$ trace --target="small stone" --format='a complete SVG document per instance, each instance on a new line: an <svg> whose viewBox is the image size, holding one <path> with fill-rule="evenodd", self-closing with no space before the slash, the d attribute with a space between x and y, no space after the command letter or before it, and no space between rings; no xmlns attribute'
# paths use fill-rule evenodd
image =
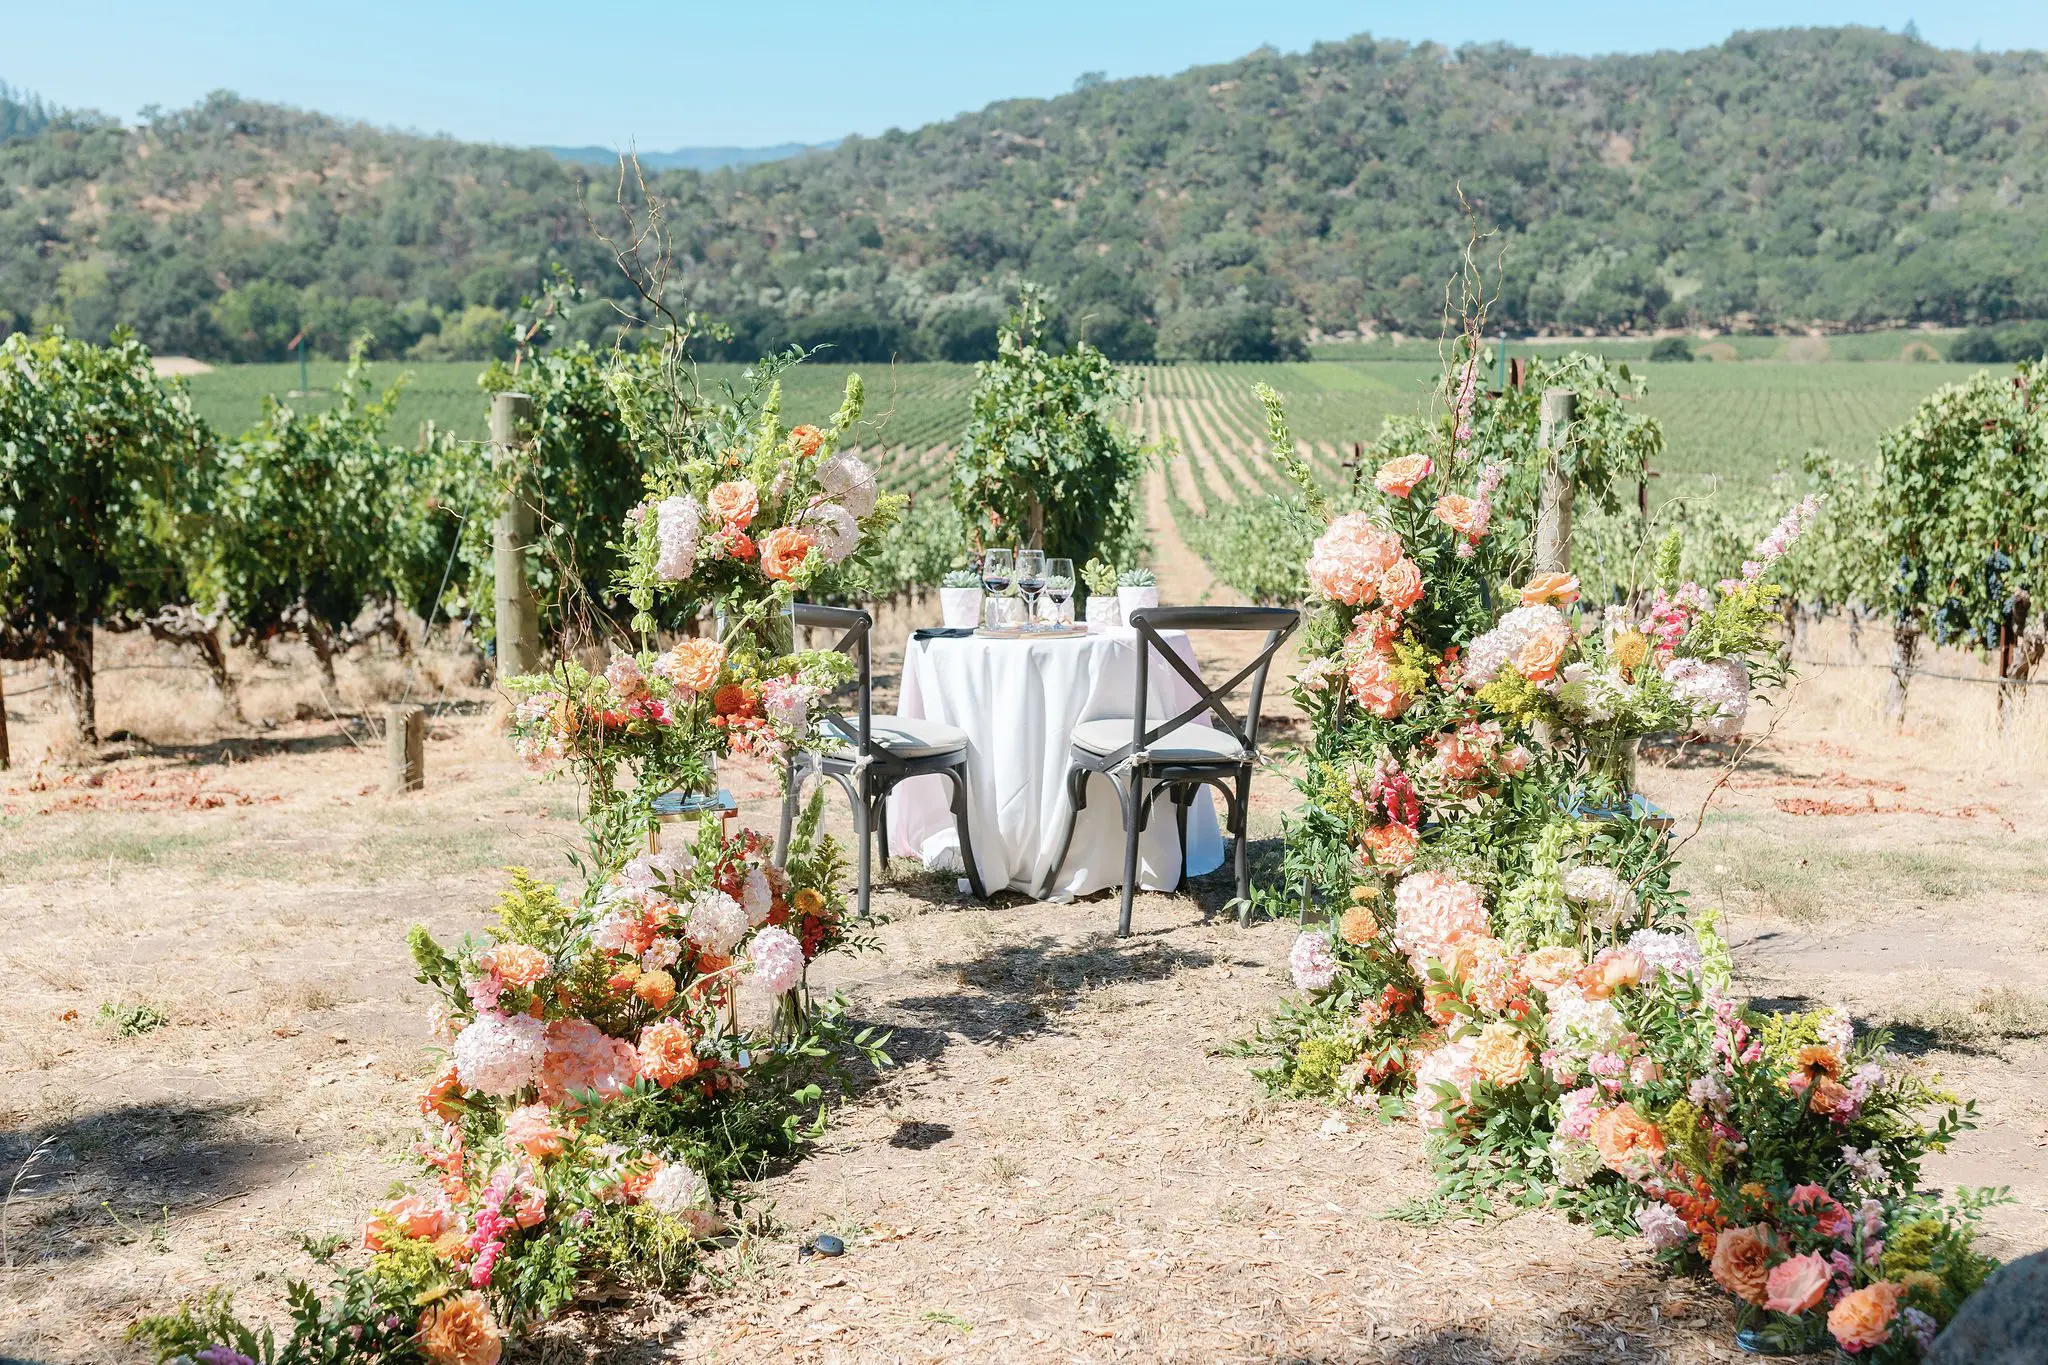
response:
<svg viewBox="0 0 2048 1365"><path fill-rule="evenodd" d="M845 1249L843 1241L837 1236L827 1233L820 1233L813 1239L812 1248L818 1254L829 1257L836 1257L842 1255Z"/></svg>

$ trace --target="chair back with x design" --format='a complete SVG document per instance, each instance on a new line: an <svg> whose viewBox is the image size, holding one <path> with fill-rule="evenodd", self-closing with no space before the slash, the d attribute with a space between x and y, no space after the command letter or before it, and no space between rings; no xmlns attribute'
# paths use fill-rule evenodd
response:
<svg viewBox="0 0 2048 1365"><path fill-rule="evenodd" d="M871 642L872 616L866 610L797 603L793 607L793 624L800 629L835 630L844 632L831 650L854 657L857 671L858 710L852 727L836 710L827 713L823 722L855 747L863 759L871 754L872 685L871 664Z"/></svg>
<svg viewBox="0 0 2048 1365"><path fill-rule="evenodd" d="M1116 761L1144 752L1153 742L1206 712L1214 716L1226 732L1238 740L1246 757L1254 755L1263 690L1271 660L1299 623L1299 613L1290 607L1144 607L1132 612L1128 623L1136 629L1140 644L1135 683L1132 744L1111 756ZM1267 636L1255 658L1220 686L1211 688L1200 675L1160 634L1175 629L1187 631L1265 631ZM1150 662L1155 657L1165 663L1189 685L1198 700L1162 724L1147 726ZM1245 721L1242 727L1224 702L1227 697L1249 679L1251 684Z"/></svg>

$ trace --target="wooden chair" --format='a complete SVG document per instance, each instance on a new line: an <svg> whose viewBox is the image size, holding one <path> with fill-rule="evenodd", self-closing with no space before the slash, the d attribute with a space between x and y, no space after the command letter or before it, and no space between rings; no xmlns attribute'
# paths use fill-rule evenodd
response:
<svg viewBox="0 0 2048 1365"><path fill-rule="evenodd" d="M942 773L952 783L952 803L963 862L974 897L987 899L972 850L967 811L967 733L936 721L872 715L871 639L872 617L868 611L797 603L793 608L796 627L844 631L834 649L856 659L857 710L850 716L834 712L823 717L823 728L844 742L832 751L804 750L790 755L775 856L778 867L786 859L803 783L813 775L833 780L847 795L852 806L858 851L857 913L868 916L872 881L871 835L879 835L885 869L888 853L886 802L889 790L908 777Z"/></svg>
<svg viewBox="0 0 2048 1365"><path fill-rule="evenodd" d="M1137 630L1139 649L1131 717L1086 721L1074 729L1067 787L1071 801L1057 859L1038 894L1049 895L1068 853L1079 812L1084 807L1089 776L1100 772L1116 787L1122 808L1126 844L1118 936L1128 936L1138 879L1139 842L1157 799L1164 793L1173 801L1181 846L1181 868L1175 891L1185 885L1187 873L1187 814L1198 788L1208 784L1223 794L1228 811L1227 830L1234 839L1237 897L1244 902L1249 897L1248 822L1252 772L1258 761L1256 735L1265 679L1273 656L1299 623L1299 612L1289 608L1227 607L1154 607L1135 610L1127 623ZM1256 658L1214 690L1159 634L1172 628L1188 631L1264 631L1267 636ZM1150 663L1160 658L1192 688L1198 700L1173 718L1149 727L1146 722ZM1241 727L1223 700L1249 679L1251 684L1246 719ZM1206 712L1217 722L1208 726L1192 723Z"/></svg>

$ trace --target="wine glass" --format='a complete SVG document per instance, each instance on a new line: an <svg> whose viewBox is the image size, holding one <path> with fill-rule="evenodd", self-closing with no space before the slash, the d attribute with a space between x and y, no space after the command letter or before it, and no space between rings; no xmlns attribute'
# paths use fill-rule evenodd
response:
<svg viewBox="0 0 2048 1365"><path fill-rule="evenodd" d="M991 549L984 552L981 568L982 581L987 595L987 620L990 628L1001 628L1004 623L1004 601L1013 581L1015 569L1013 552L1008 549Z"/></svg>
<svg viewBox="0 0 2048 1365"><path fill-rule="evenodd" d="M1055 558L1047 560L1045 576L1045 593L1053 602L1054 625L1061 626L1068 624L1068 604L1075 588L1075 577L1072 560L1065 558Z"/></svg>
<svg viewBox="0 0 2048 1365"><path fill-rule="evenodd" d="M1027 624L1035 621L1037 613L1037 598L1044 588L1046 579L1046 558L1043 550L1025 549L1017 552L1015 557L1018 587L1026 599L1025 617Z"/></svg>

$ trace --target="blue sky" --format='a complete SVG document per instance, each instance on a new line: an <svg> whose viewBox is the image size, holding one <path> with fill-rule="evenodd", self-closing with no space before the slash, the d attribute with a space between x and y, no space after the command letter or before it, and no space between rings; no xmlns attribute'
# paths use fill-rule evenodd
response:
<svg viewBox="0 0 2048 1365"><path fill-rule="evenodd" d="M361 0L335 5L289 0L106 0L0 0L0 79L58 102L131 118L143 106L180 107L217 88L401 128L511 144L753 145L816 140L923 124L1006 97L1057 95L1085 70L1117 77L1162 74L1238 56L1266 42L1287 51L1356 34L1457 43L1502 39L1546 53L1640 51L1712 45L1741 28L1861 23L1899 30L1911 18L1927 40L1948 47L2048 48L2048 4L2038 0L1729 0L1719 3L1465 0L1461 5L1205 0L1150 5L1108 0L888 0L691 5L625 0L583 5L504 0L489 5Z"/></svg>

